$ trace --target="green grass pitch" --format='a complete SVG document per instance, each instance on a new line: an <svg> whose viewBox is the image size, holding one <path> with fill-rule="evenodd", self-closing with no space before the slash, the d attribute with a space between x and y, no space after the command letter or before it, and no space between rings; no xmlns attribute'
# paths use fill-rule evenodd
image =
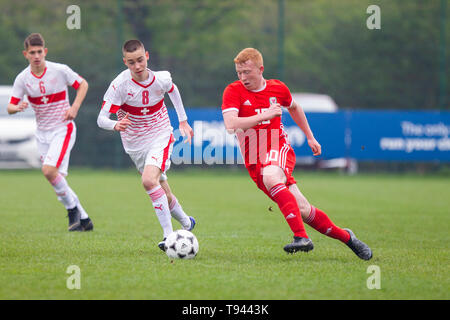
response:
<svg viewBox="0 0 450 320"><path fill-rule="evenodd" d="M65 208L57 201L53 190L39 171L0 171L0 299L209 299L292 300L315 299L450 299L449 262L449 178L406 175L365 175L347 176L336 174L301 172L295 174L299 187L312 204L325 211L338 226L351 228L359 238L371 246L374 256L369 262L361 260L343 244L305 226L316 247L312 252L287 255L281 248L291 240L291 232L277 206L258 190L245 171L205 169L169 171L169 181L173 191L188 214L195 216L198 224L194 230L200 244L199 254L192 260L171 260L156 247L162 233L149 198L142 188L139 175L134 171L117 171L72 169L67 179L93 220L96 229L89 233L68 233ZM67 289L67 268L72 265L79 266L81 289ZM380 289L368 289L369 266L379 266ZM174 229L180 225L174 220Z"/></svg>

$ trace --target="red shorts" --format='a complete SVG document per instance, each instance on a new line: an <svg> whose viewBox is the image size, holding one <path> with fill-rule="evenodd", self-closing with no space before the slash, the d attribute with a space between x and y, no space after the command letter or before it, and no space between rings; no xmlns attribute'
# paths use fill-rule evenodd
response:
<svg viewBox="0 0 450 320"><path fill-rule="evenodd" d="M253 181L257 184L258 188L264 192L270 197L269 191L266 188L263 182L263 177L262 172L263 168L270 165L274 165L282 168L285 174L287 179L285 185L288 187L296 182L292 175L295 166L296 160L295 153L292 148L287 142L278 150L271 150L268 152L264 163L260 163L246 166L247 169Z"/></svg>

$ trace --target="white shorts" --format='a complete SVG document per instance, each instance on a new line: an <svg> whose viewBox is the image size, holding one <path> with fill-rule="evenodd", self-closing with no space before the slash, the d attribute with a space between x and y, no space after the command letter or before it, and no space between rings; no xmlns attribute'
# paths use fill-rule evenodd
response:
<svg viewBox="0 0 450 320"><path fill-rule="evenodd" d="M66 125L56 129L47 131L37 130L36 132L37 144L38 150L42 164L57 167L61 174L66 176L68 173L68 169L70 154L76 140L76 127L73 121Z"/></svg>
<svg viewBox="0 0 450 320"><path fill-rule="evenodd" d="M172 132L165 133L167 134L162 134L156 138L149 144L148 144L146 149L138 152L130 152L129 154L137 169L141 174L143 173L145 166L150 165L156 166L162 170L161 180L167 180L165 173L169 168L171 163L170 158L173 150L174 138Z"/></svg>

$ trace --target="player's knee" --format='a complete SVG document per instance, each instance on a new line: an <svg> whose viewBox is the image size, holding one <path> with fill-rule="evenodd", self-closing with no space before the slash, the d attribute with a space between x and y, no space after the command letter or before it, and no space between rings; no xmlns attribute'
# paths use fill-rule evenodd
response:
<svg viewBox="0 0 450 320"><path fill-rule="evenodd" d="M273 177L267 177L263 176L263 183L267 190L269 190L276 185L280 183L282 182L276 179L271 178Z"/></svg>
<svg viewBox="0 0 450 320"><path fill-rule="evenodd" d="M47 179L47 180L51 182L52 181L56 178L58 174L58 170L57 168L45 165L44 165L41 170L43 174Z"/></svg>
<svg viewBox="0 0 450 320"><path fill-rule="evenodd" d="M298 203L302 218L304 220L308 218L310 214L311 209L311 205L307 202L305 202L301 201L303 202Z"/></svg>
<svg viewBox="0 0 450 320"><path fill-rule="evenodd" d="M286 178L281 168L274 166L269 166L264 168L263 173L263 182L268 191L269 190L274 186L281 183L286 183Z"/></svg>
<svg viewBox="0 0 450 320"><path fill-rule="evenodd" d="M158 186L159 184L159 179L156 177L142 176L142 183L144 187L146 190L150 190Z"/></svg>

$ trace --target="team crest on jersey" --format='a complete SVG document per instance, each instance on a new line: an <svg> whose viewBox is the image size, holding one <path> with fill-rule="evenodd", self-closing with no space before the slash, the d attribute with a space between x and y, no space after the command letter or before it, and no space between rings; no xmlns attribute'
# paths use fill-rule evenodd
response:
<svg viewBox="0 0 450 320"><path fill-rule="evenodd" d="M277 102L277 98L275 97L271 97L270 96L269 101L271 105L273 104L276 104Z"/></svg>

